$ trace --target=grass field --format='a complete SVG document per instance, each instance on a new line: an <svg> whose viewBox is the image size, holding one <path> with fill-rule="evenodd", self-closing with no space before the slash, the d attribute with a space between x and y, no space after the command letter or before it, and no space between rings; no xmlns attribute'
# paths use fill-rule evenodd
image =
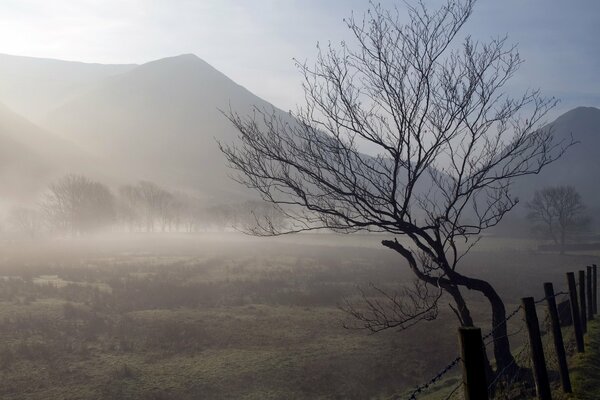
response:
<svg viewBox="0 0 600 400"><path fill-rule="evenodd" d="M574 396L573 394L572 399L576 400L593 400L600 399L600 322L596 320L588 324L588 333L586 339L586 349L585 353L576 355L572 362L572 379Z"/></svg>
<svg viewBox="0 0 600 400"><path fill-rule="evenodd" d="M346 299L357 299L357 286L367 287L370 282L391 289L412 279L403 262L392 252L380 246L378 236L305 235L265 240L225 234L188 236L147 236L26 243L4 242L0 243L0 399L90 399L94 398L159 399L390 399L427 379L457 355L456 321L445 306L436 321L425 323L404 332L389 331L370 336L366 331L344 329L341 323L349 318L338 306ZM555 281L557 290L564 286L564 273L596 260L595 253L562 256L533 253L534 243L489 238L465 260L464 271L491 280L505 297L508 309L526 295L541 296L543 281ZM475 316L485 331L489 324L486 304L481 298L467 293ZM443 383L450 387L455 381L452 377Z"/></svg>

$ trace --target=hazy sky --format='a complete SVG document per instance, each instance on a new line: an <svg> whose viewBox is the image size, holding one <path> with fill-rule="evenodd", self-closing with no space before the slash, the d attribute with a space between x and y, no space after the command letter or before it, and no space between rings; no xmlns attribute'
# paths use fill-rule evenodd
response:
<svg viewBox="0 0 600 400"><path fill-rule="evenodd" d="M338 41L349 37L342 19L353 10L361 14L368 6L368 1L348 0L130 0L0 0L0 53L106 63L141 63L155 59L185 53L194 53L258 95L284 109L289 109L301 101L300 78L292 62L293 57L310 60L314 58L316 42ZM512 42L519 43L521 55L527 60L518 77L518 83L543 88L546 94L561 97L563 101L562 110L577 105L600 105L600 0L480 0L466 30L479 40L508 33ZM382 0L383 5L403 4L397 1Z"/></svg>

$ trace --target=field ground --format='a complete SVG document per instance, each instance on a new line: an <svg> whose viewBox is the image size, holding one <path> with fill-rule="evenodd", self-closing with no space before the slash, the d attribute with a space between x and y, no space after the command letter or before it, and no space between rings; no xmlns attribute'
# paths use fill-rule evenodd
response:
<svg viewBox="0 0 600 400"><path fill-rule="evenodd" d="M571 399L578 400L593 400L600 399L600 322L596 320L588 324L588 334L586 338L586 350L584 354L579 354L573 359L572 374L573 388L574 394Z"/></svg>
<svg viewBox="0 0 600 400"><path fill-rule="evenodd" d="M7 399L84 399L103 398L142 399L390 399L429 378L457 355L456 320L445 306L437 319L402 332L389 331L370 336L366 331L344 329L343 322L351 322L339 306L346 299L357 302L357 286L366 287L371 283L392 290L412 279L400 257L379 245L381 237L374 235L305 235L267 239L249 238L231 234L186 236L160 235L33 242L0 242L0 398ZM490 280L502 294L510 311L524 295L542 296L542 281L554 281L557 292L564 287L564 272L578 269L598 259L596 252L560 256L534 252L535 242L487 237L464 261L464 271ZM490 328L486 304L481 298L467 293L475 317L485 331ZM449 387L457 381L451 376L443 384Z"/></svg>

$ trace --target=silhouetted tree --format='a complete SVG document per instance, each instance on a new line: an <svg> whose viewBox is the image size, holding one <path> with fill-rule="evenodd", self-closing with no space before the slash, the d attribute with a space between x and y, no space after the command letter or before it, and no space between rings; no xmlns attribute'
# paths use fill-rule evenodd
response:
<svg viewBox="0 0 600 400"><path fill-rule="evenodd" d="M408 7L408 21L405 25L399 11L388 11L375 4L363 20L346 20L356 46L343 42L339 48L320 49L314 66L297 63L304 79L306 107L288 116L257 109L253 116L241 116L232 111L227 115L238 131L238 144L219 144L231 167L239 171L237 180L260 193L263 199L276 205L288 222L284 230L264 220L250 231L257 235L275 235L326 228L338 232L374 231L391 234L382 244L404 258L418 281L408 293L388 294L389 303L367 302L364 310L349 309L370 331L404 327L435 317L442 292L453 298L453 309L463 325L473 325L473 319L462 293L466 288L483 294L491 304L495 359L498 371L513 364L505 321L506 313L503 301L489 282L460 273L460 259L476 243L482 231L497 224L518 202L510 193L511 181L525 175L534 174L561 155L569 143L556 143L549 129L541 129L543 119L556 100L543 98L539 91L528 91L516 99L508 95L505 86L522 62L515 47L506 45L506 38L493 39L486 43L474 42L468 35L460 47L452 44L472 12L474 0L448 1L438 10L428 10L423 3ZM358 148L370 149L372 156L364 155Z"/></svg>
<svg viewBox="0 0 600 400"><path fill-rule="evenodd" d="M113 222L115 218L115 203L113 195L105 185L91 180L81 175L68 175L50 185L42 203L42 207L52 228L61 231L74 235L78 235L105 227Z"/></svg>
<svg viewBox="0 0 600 400"><path fill-rule="evenodd" d="M570 236L576 233L584 231L589 228L590 218L585 214L586 208L579 194L573 186L557 186L555 187L547 187L540 190L536 191L531 201L526 204L529 211L528 217L534 224L534 231L542 235L542 237L552 239L557 246L559 246L561 254L565 252L565 245Z"/></svg>

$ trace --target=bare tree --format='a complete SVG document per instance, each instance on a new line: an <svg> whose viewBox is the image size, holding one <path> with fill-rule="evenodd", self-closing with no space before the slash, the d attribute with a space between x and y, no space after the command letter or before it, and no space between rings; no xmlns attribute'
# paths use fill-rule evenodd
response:
<svg viewBox="0 0 600 400"><path fill-rule="evenodd" d="M117 212L119 220L126 225L130 232L134 231L141 228L142 224L141 207L142 209L141 199L136 186L130 185L126 185L119 187L118 192Z"/></svg>
<svg viewBox="0 0 600 400"><path fill-rule="evenodd" d="M43 219L39 211L35 209L24 207L18 207L11 210L9 218L9 223L14 230L22 234L24 234L32 238L39 234L43 226Z"/></svg>
<svg viewBox="0 0 600 400"><path fill-rule="evenodd" d="M91 180L81 175L67 175L49 186L48 190L42 203L42 208L52 227L56 230L68 233L75 236L104 227L115 221L115 214L114 197L105 185Z"/></svg>
<svg viewBox="0 0 600 400"><path fill-rule="evenodd" d="M565 245L568 238L573 234L584 231L589 227L590 222L590 218L585 214L586 208L579 194L573 186L558 186L554 187L547 187L535 192L532 200L526 204L529 211L528 217L535 225L533 229L544 237L552 239L557 246L559 246L561 254L565 252Z"/></svg>
<svg viewBox="0 0 600 400"><path fill-rule="evenodd" d="M120 201L120 210L124 222L131 226L134 225L145 227L146 232L153 232L157 223L158 223L162 231L166 230L173 215L173 201L174 197L170 192L154 183L147 181L141 181L134 185L127 185L123 186L119 189Z"/></svg>
<svg viewBox="0 0 600 400"><path fill-rule="evenodd" d="M401 14L375 5L361 21L353 17L346 21L355 43L320 49L314 66L297 63L304 78L306 106L289 116L258 109L250 116L241 116L231 111L227 115L238 131L238 144L219 144L230 165L239 172L236 180L258 191L263 199L276 205L289 221L282 231L272 224L259 224L251 232L261 235L276 235L324 228L341 232L370 231L390 233L391 238L381 243L404 258L420 284L413 287L406 306L393 294L391 307L367 306L366 312L357 314L367 329L402 328L432 318L442 291L453 298L453 308L462 325L473 325L473 319L462 293L463 289L478 291L490 301L496 363L498 370L513 364L505 323L506 311L503 301L489 282L460 273L460 259L477 242L480 232L497 224L519 201L509 193L512 180L537 172L560 156L570 143L554 141L551 131L541 128L545 114L557 103L534 90L517 97L508 96L505 85L523 63L515 47L502 38L479 44L467 36L459 47L452 44L472 12L474 0L449 1L438 10L429 11L423 3L408 7L409 21L404 25ZM359 150L363 144L373 155L368 157Z"/></svg>

